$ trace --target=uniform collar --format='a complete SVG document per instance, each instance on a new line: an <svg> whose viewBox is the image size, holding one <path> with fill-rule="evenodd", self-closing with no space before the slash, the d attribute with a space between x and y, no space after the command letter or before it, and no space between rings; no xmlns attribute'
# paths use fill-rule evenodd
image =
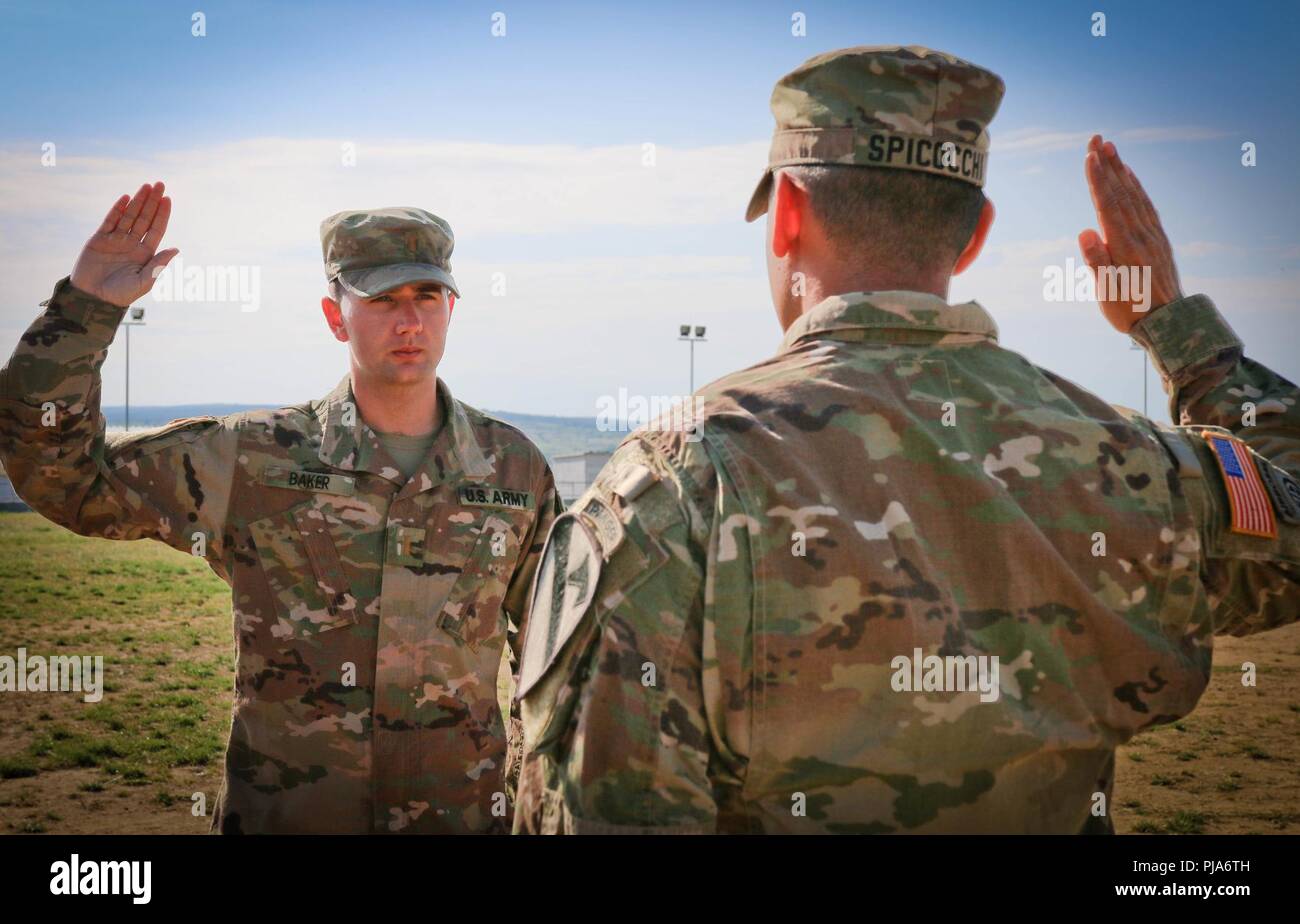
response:
<svg viewBox="0 0 1300 924"><path fill-rule="evenodd" d="M914 331L937 334L937 342L957 342L974 339L988 339L996 341L998 333L996 323L986 310L975 301L951 305L937 295L912 291L889 291L848 293L829 297L796 320L785 333L782 349L790 349L798 340L834 331L868 330L873 332L865 339L885 341L904 339L895 332Z"/></svg>
<svg viewBox="0 0 1300 924"><path fill-rule="evenodd" d="M403 479L395 462L380 443L374 432L361 418L353 392L349 373L319 404L315 412L323 434L318 457L327 465L345 471L371 472L402 486ZM438 378L436 386L444 413L443 423L430 449L425 464L414 473L404 493L416 493L442 482L459 480L463 477L482 478L492 474L495 468L485 456L463 405L454 398L443 380Z"/></svg>

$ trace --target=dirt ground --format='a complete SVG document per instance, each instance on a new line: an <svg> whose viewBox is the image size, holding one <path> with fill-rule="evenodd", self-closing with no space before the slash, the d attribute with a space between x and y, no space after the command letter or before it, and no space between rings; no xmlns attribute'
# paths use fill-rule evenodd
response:
<svg viewBox="0 0 1300 924"><path fill-rule="evenodd" d="M1237 834L1300 833L1300 624L1294 624L1246 638L1216 638L1213 680L1196 709L1186 720L1141 734L1118 752L1113 814L1118 833L1194 833ZM1255 687L1243 686L1243 666L1247 661L1256 665Z"/></svg>

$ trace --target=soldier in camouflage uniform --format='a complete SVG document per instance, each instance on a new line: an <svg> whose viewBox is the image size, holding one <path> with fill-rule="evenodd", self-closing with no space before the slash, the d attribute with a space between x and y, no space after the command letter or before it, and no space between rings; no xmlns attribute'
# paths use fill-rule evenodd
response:
<svg viewBox="0 0 1300 924"><path fill-rule="evenodd" d="M558 502L549 466L521 432L456 400L436 373L457 288L450 272L451 230L443 220L417 208L340 213L321 224L326 273L336 297L321 302L334 336L349 343L351 371L326 398L279 410L180 420L154 431L105 439L100 369L127 305L144 295L175 250L157 252L171 205L158 183L119 200L0 373L0 456L18 494L38 512L79 534L114 539L154 538L182 551L201 555L232 588L236 661L235 696L224 786L215 806L214 829L227 833L508 832L513 784L507 778L507 732L496 693L507 637L521 623L527 591Z"/></svg>
<svg viewBox="0 0 1300 924"><path fill-rule="evenodd" d="M1004 91L998 76L949 55L914 46L852 48L816 57L778 82L771 101L777 124L769 166L747 212L750 220L768 211L769 274L785 340L775 357L704 387L694 426L651 425L626 439L588 492L555 522L537 575L519 679L526 744L516 832L1076 832L1108 830L1115 748L1140 730L1190 713L1209 680L1213 634L1256 632L1295 619L1300 608L1300 489L1285 469L1300 470L1300 398L1293 384L1251 360L1207 297L1180 295L1171 252L1149 200L1112 146L1094 137L1085 163L1105 237L1086 231L1080 242L1091 267L1153 265L1157 309L1142 316L1124 301L1103 301L1105 315L1145 347L1165 380L1177 428L1121 410L998 345L995 322L978 303L947 304L948 279L975 259L993 216L982 192L989 125ZM974 202L948 250L907 237L909 217L932 231L935 203ZM867 190L845 233L833 234L834 193ZM875 209L897 187L914 193L890 226ZM980 658L995 682L977 690ZM1243 402L1253 402L1254 425L1243 425Z"/></svg>

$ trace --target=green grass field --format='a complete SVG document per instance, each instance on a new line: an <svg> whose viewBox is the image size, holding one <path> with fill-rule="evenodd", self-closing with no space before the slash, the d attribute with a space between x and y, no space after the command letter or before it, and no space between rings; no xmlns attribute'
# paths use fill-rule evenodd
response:
<svg viewBox="0 0 1300 924"><path fill-rule="evenodd" d="M21 645L31 654L104 656L104 695L99 703L85 703L80 693L0 693L0 830L68 830L58 823L75 807L48 806L40 788L66 770L78 770L72 800L112 805L113 796L125 789L132 812L156 810L189 818L192 792L203 790L210 808L219 786L233 687L233 639L228 587L202 561L151 541L116 542L78 537L32 513L0 513L0 653L14 656ZM199 770L206 771L203 785L190 789L184 785ZM181 828L205 827L207 820L194 820Z"/></svg>
<svg viewBox="0 0 1300 924"><path fill-rule="evenodd" d="M193 814L193 794L203 793L209 812L219 789L233 693L233 637L228 588L200 560L153 542L113 542L78 537L32 513L0 513L0 655L15 656L20 646L32 654L102 655L106 677L103 701L86 704L79 693L0 693L0 832L202 833L211 819ZM1117 830L1124 833L1275 833L1300 831L1300 623L1246 639L1223 639L1216 645L1214 677L1197 710L1184 720L1143 734L1118 752L1113 811ZM1258 665L1258 686L1242 687L1241 664L1248 660Z"/></svg>

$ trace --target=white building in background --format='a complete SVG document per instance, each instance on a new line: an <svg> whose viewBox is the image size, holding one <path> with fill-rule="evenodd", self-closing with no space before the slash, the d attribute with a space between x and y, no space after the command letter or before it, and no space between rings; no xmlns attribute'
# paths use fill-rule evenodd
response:
<svg viewBox="0 0 1300 924"><path fill-rule="evenodd" d="M612 451L589 451L584 453L556 456L553 461L552 471L558 491L564 504L568 506L586 491L600 470L611 457Z"/></svg>
<svg viewBox="0 0 1300 924"><path fill-rule="evenodd" d="M30 509L15 492L9 479L4 473L3 465L0 465L0 511L24 511Z"/></svg>

